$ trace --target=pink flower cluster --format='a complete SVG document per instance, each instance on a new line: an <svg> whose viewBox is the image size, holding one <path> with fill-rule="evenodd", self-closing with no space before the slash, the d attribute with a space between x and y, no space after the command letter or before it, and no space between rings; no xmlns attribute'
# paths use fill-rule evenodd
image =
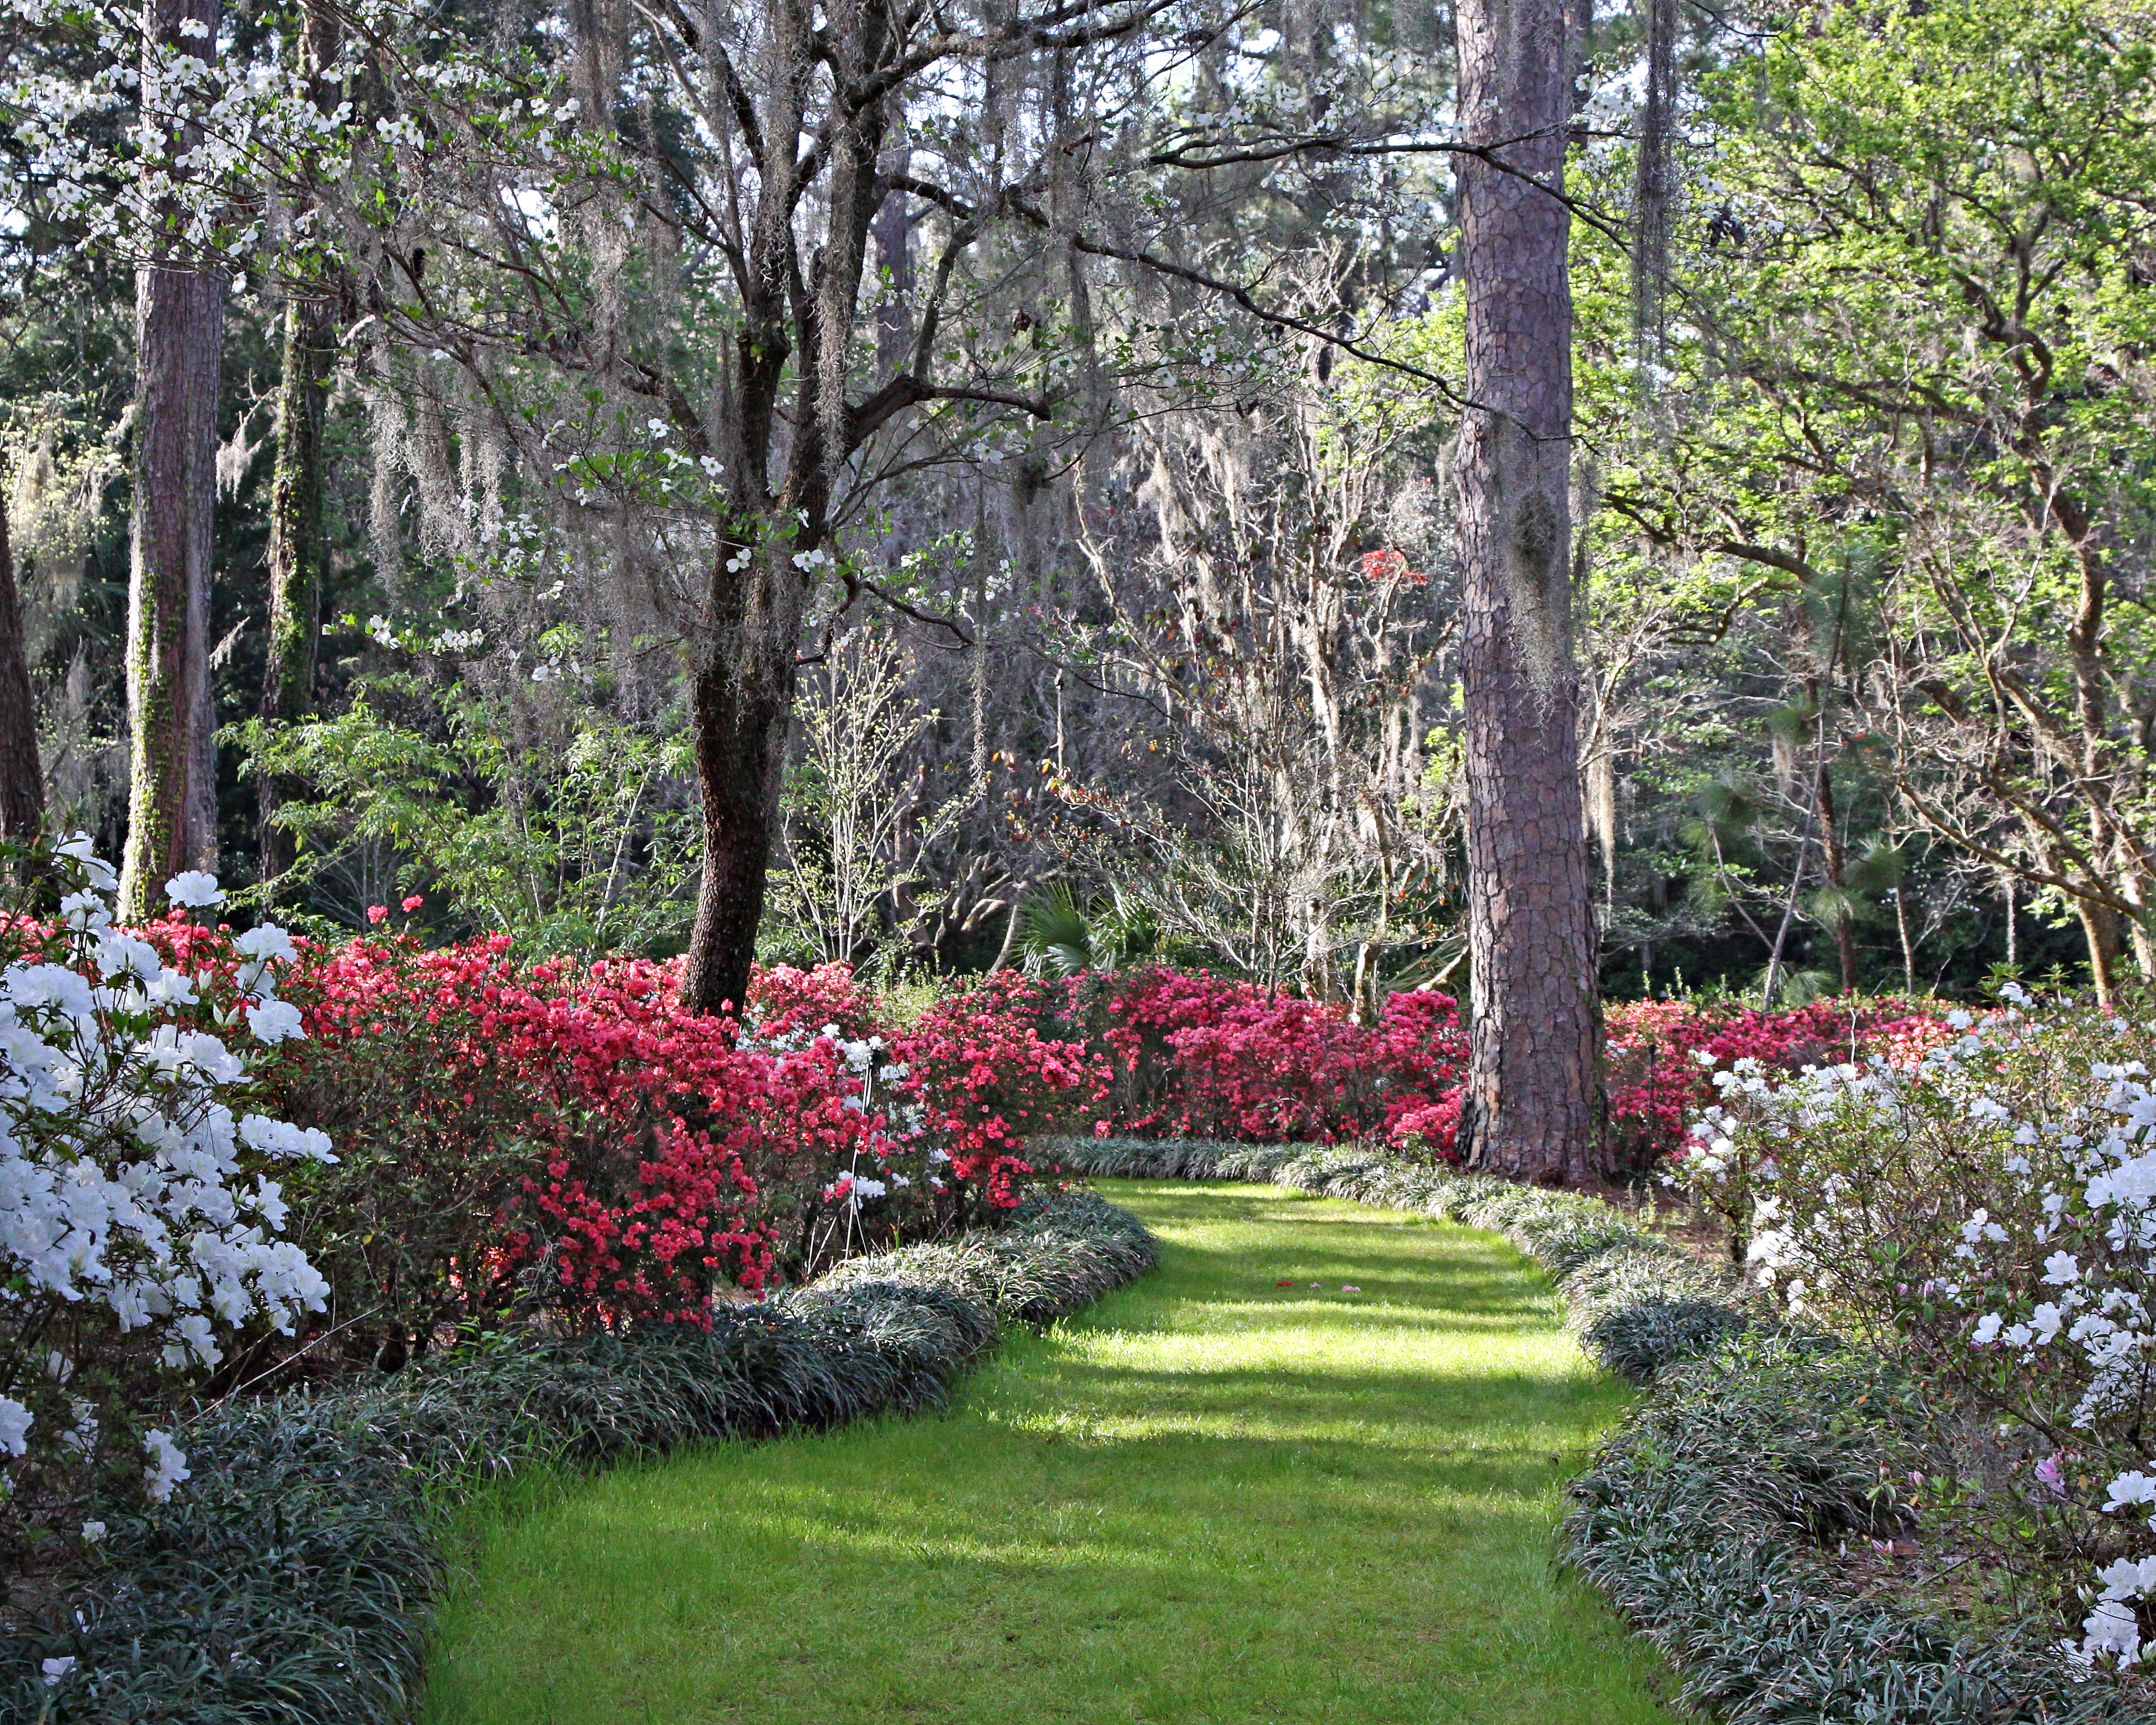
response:
<svg viewBox="0 0 2156 1725"><path fill-rule="evenodd" d="M775 1042L794 1040L834 1026L841 1036L851 1039L877 1034L885 1016L880 1004L856 981L850 966L841 963L827 963L806 969L785 965L755 968L750 988L750 1019L759 1035Z"/></svg>
<svg viewBox="0 0 2156 1725"><path fill-rule="evenodd" d="M1109 1078L1107 1065L1077 1043L1042 1035L1037 1024L1038 991L997 983L939 999L913 1026L892 1038L891 1048L906 1068L903 1094L924 1110L923 1130L948 1158L953 1179L976 1183L988 1205L1008 1209L1019 1202L1021 1178L1034 1171L1022 1158L1027 1136L1052 1130L1102 1093Z"/></svg>
<svg viewBox="0 0 2156 1725"><path fill-rule="evenodd" d="M1154 968L1046 984L1009 975L939 999L907 1024L841 965L762 969L753 977L746 1025L681 1009L676 966L623 958L590 966L519 960L504 937L429 950L402 933L302 950L281 991L304 1014L308 1037L279 1045L262 1070L271 1101L355 1149L368 1145L434 1233L399 1260L362 1251L390 1284L422 1272L439 1279L454 1310L495 1309L543 1286L553 1301L597 1322L644 1314L703 1322L716 1301L863 1245L933 1235L1016 1205L1034 1172L1024 1148L1032 1135L1076 1129L1276 1142L1378 1138L1434 1158L1455 1154L1468 1042L1453 998L1435 991L1394 993L1369 1024L1342 1009L1210 976ZM1878 1051L1907 1059L1948 1034L1938 1018L1897 1003L1825 1002L1779 1014L1650 1002L1612 1007L1609 1019L1611 1132L1642 1161L1676 1147L1712 1066L1747 1055L1787 1069ZM212 962L208 932L175 922L148 931L176 963Z"/></svg>
<svg viewBox="0 0 2156 1725"><path fill-rule="evenodd" d="M492 1226L469 1242L461 1281L501 1292L534 1271L553 1286L555 1299L608 1317L643 1313L698 1319L727 1287L760 1288L772 1271L771 1221L759 1202L763 1182L781 1183L813 1161L844 1158L878 1137L878 1122L853 1103L860 1088L827 1042L778 1055L742 1046L730 1022L682 1013L669 969L642 960L615 960L588 968L516 961L505 937L425 951L402 937L367 938L307 955L289 992L305 1004L311 1038L280 1062L280 1085L319 1111L352 1092L355 1072L395 1070L399 1155L480 1160L505 1141L523 1144L528 1168L495 1204Z"/></svg>
<svg viewBox="0 0 2156 1725"><path fill-rule="evenodd" d="M1107 1054L1114 1076L1107 1103L1116 1130L1270 1142L1327 1141L1360 1136L1397 1136L1411 1116L1425 1130L1435 1123L1431 1111L1457 1087L1467 1047L1454 998L1433 991L1392 994L1373 1025L1359 1024L1339 1004L1312 1001L1207 975L1149 969L1111 977L1079 978L1068 985L1067 1015L1087 1026Z"/></svg>

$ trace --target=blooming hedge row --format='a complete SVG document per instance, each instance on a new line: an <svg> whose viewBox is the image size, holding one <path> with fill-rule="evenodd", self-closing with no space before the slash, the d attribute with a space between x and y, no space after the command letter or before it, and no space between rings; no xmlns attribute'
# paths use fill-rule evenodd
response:
<svg viewBox="0 0 2156 1725"><path fill-rule="evenodd" d="M680 1009L676 967L622 957L589 965L521 959L503 937L431 950L392 933L304 952L286 986L309 1034L267 1064L263 1080L286 1107L344 1147L342 1168L316 1182L301 1225L335 1285L381 1314L373 1325L421 1348L441 1325L539 1302L586 1323L649 1318L704 1323L725 1300L803 1276L847 1252L949 1233L1017 1204L1029 1174L1019 1142L1094 1086L1081 1050L1044 1040L988 992L942 1000L911 1024L886 1027L845 977L778 971L762 977L748 1026Z"/></svg>
<svg viewBox="0 0 2156 1725"><path fill-rule="evenodd" d="M1045 1039L993 989L949 997L887 1037L807 1011L817 978L766 978L768 1010L744 1027L681 1010L672 968L627 958L588 966L521 958L501 937L430 950L389 929L339 944L310 944L268 924L237 936L211 921L223 897L207 875L178 876L166 916L131 932L112 923L113 872L81 843L6 854L19 902L0 909L0 1549L62 1529L86 1553L100 1535L79 1506L120 1486L165 1498L191 1471L173 1416L183 1405L364 1363L392 1368L457 1337L544 1311L556 1330L613 1329L648 1320L708 1327L727 1306L863 1250L958 1233L1018 1207L1030 1177L1021 1141L1101 1083L1083 1049Z"/></svg>
<svg viewBox="0 0 2156 1725"><path fill-rule="evenodd" d="M1958 1485L1928 1512L1953 1517L1962 1558L2013 1579L2031 1608L2081 1621L2072 1651L2083 1665L2137 1666L2156 1633L2156 1020L2134 1021L2073 1000L2037 1002L2011 986L1999 1012L1952 1014L1951 1038L1911 1064L1845 1060L1789 1077L1742 1060L1716 1074L1720 1098L1695 1123L1693 1143L1670 1175L1729 1224L1759 1286L1793 1312L1822 1310L1875 1340L1952 1405L1983 1410L1953 1458Z"/></svg>
<svg viewBox="0 0 2156 1725"><path fill-rule="evenodd" d="M1257 1142L1378 1140L1448 1158L1455 1148L1469 1040L1455 998L1436 990L1394 993L1368 1024L1338 1004L1313 1001L1212 975L1147 968L1050 983L1000 974L992 984L938 1004L936 1012L950 1025L992 1019L1008 1035L1024 1024L1066 1054L1063 1112L1089 1114L1098 1131ZM1744 1057L1782 1071L1875 1052L1903 1062L1949 1034L1938 1008L1889 999L1829 1000L1775 1012L1677 1001L1614 1004L1607 1013L1609 1130L1622 1154L1640 1167L1682 1144L1688 1116L1712 1098L1712 1069ZM853 1036L884 1028L879 1004L839 965L760 973L753 994L763 1023L794 1034L827 1023Z"/></svg>

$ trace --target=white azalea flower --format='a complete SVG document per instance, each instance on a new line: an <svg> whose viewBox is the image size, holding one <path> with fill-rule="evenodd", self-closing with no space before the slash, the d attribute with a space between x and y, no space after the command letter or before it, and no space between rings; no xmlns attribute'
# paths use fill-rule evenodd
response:
<svg viewBox="0 0 2156 1725"><path fill-rule="evenodd" d="M175 875L166 884L165 893L175 908L184 909L211 908L221 905L226 896L219 888L216 876L203 871L190 870Z"/></svg>

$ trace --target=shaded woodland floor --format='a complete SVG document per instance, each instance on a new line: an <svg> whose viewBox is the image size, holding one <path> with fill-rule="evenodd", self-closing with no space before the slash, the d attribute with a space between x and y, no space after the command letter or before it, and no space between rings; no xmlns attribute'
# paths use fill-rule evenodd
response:
<svg viewBox="0 0 2156 1725"><path fill-rule="evenodd" d="M1103 1194L1140 1214L1166 1245L1159 1271L1045 1336L1020 1336L961 1384L947 1414L751 1445L721 1445L490 1501L472 1579L445 1609L429 1692L434 1725L844 1724L911 1720L960 1725L1209 1725L1474 1721L1479 1725L1627 1725L1664 1719L1653 1656L1551 1560L1560 1487L1629 1394L1592 1368L1558 1323L1554 1301L1531 1266L1491 1235L1270 1188L1104 1181Z"/></svg>

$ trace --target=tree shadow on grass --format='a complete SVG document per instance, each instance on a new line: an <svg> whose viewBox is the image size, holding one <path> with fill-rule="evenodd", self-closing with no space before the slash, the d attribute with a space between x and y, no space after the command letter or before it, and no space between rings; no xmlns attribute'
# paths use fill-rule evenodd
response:
<svg viewBox="0 0 2156 1725"><path fill-rule="evenodd" d="M1161 1271L1045 1336L1018 1338L960 1389L947 1414L694 1451L601 1478L496 1537L447 1617L429 1707L436 1725L581 1725L653 1720L672 1725L1407 1725L1466 1718L1494 1725L1664 1725L1641 1661L1599 1605L1552 1570L1556 1486L1626 1393L1584 1372L1551 1327L1548 1291L1489 1237L1254 1188L1118 1189L1167 1240ZM1276 1265L1359 1281L1361 1301L1250 1284Z"/></svg>

